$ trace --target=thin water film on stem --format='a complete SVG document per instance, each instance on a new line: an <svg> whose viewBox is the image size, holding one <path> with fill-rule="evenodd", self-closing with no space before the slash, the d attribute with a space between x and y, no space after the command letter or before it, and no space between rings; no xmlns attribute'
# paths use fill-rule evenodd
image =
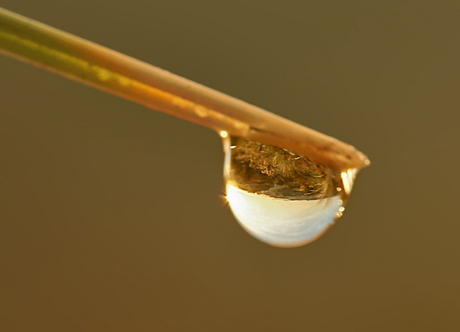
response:
<svg viewBox="0 0 460 332"><path fill-rule="evenodd" d="M233 213L238 221L245 230L256 238L273 246L286 247L296 247L310 242L316 239L326 232L343 213L345 201L349 194L354 176L354 172L336 170L313 161L308 158L277 147L247 140L239 137L225 137L224 142L226 153L224 171L226 182L227 199Z"/></svg>

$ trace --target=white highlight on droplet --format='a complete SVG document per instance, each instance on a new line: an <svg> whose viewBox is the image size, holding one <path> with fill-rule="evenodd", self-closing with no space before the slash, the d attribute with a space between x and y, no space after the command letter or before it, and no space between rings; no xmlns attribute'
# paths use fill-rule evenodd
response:
<svg viewBox="0 0 460 332"><path fill-rule="evenodd" d="M348 195L350 195L353 185L355 179L357 174L357 169L349 169L347 170L342 172L341 175L343 185L345 193Z"/></svg>
<svg viewBox="0 0 460 332"><path fill-rule="evenodd" d="M234 215L242 227L249 233L258 239L271 245L283 247L294 247L306 244L314 240L323 234L329 227L333 225L340 205L338 202L340 200L339 196L335 196L319 200L292 200L272 198L272 197L247 192L227 183L227 199Z"/></svg>

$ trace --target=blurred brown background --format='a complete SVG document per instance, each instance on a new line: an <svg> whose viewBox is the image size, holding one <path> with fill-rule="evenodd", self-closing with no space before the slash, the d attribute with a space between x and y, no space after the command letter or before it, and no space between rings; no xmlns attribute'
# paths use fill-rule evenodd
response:
<svg viewBox="0 0 460 332"><path fill-rule="evenodd" d="M140 106L5 57L0 57L0 331L460 331L460 295L459 151L460 3L456 1L213 1L3 0L1 6L135 57L254 104L354 145L369 156L373 165L361 172L344 216L322 239L298 249L278 249L258 242L240 228L223 202L222 149L218 136L210 130Z"/></svg>

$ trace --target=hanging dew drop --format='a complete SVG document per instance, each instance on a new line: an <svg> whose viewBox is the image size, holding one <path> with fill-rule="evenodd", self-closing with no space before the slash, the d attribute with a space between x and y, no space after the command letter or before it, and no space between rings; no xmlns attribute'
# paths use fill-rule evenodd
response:
<svg viewBox="0 0 460 332"><path fill-rule="evenodd" d="M307 158L277 147L250 141L236 137L229 137L220 135L224 138L224 144L226 152L224 168L224 174L226 181L226 197L232 211L237 220L244 229L253 236L263 242L280 247L295 247L303 245L315 240L327 231L344 212L344 205L351 190L356 171L352 170L342 171L332 169L317 163Z"/></svg>

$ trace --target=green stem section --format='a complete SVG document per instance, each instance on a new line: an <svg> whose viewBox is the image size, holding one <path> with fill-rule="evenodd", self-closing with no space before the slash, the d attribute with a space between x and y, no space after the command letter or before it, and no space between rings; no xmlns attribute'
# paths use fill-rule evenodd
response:
<svg viewBox="0 0 460 332"><path fill-rule="evenodd" d="M125 65L138 61L92 43L15 14L4 10L0 8L0 52L18 59L52 71L85 84L133 101L153 109L162 111L217 130L222 127L243 130L247 129L247 125L240 123L230 118L178 96L156 88L142 81L132 73L126 70Z"/></svg>

